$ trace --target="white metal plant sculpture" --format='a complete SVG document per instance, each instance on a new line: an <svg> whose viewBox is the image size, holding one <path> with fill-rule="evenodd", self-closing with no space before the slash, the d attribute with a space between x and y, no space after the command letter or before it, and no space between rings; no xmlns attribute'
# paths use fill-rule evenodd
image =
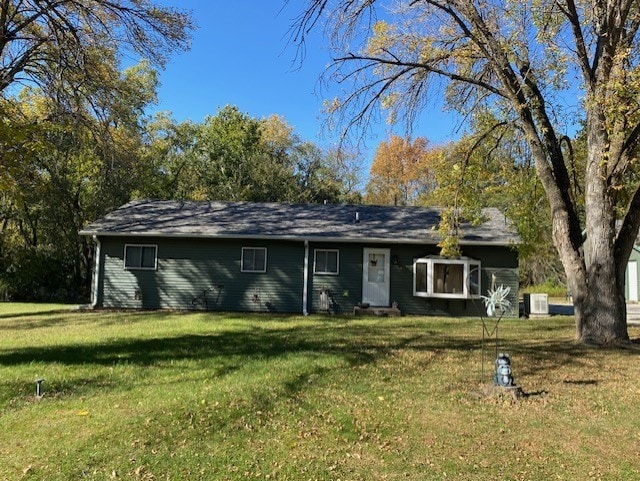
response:
<svg viewBox="0 0 640 481"><path fill-rule="evenodd" d="M493 317L496 313L497 308L503 312L507 310L511 307L511 303L507 298L510 292L510 287L508 286L501 285L493 289L489 289L487 292L488 296L480 296L486 308L488 318L489 317Z"/></svg>

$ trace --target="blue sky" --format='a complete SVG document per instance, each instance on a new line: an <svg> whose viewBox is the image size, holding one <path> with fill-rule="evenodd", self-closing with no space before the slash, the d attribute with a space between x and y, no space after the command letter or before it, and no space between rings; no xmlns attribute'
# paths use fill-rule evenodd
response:
<svg viewBox="0 0 640 481"><path fill-rule="evenodd" d="M274 114L282 115L301 138L325 146L331 145L336 139L322 130L322 90L318 82L319 77L331 60L320 31L314 32L302 63L296 61L296 47L289 43L289 27L306 3L294 0L285 5L284 0L162 0L162 3L190 10L198 27L193 35L191 50L174 56L160 74L159 103L156 110L172 111L174 119L181 121L188 119L199 122L227 104L234 105L251 117L262 118ZM412 136L424 136L436 144L457 138L454 120L436 111L429 111L415 129ZM369 158L379 142L387 138L389 126L381 122L367 142Z"/></svg>

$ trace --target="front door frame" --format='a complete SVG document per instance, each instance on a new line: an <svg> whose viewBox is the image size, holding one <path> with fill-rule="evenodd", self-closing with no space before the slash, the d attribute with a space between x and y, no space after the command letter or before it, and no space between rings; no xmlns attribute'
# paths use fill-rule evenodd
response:
<svg viewBox="0 0 640 481"><path fill-rule="evenodd" d="M362 293L362 302L377 307L388 307L390 299L390 249L384 248L365 247L363 250L363 270ZM370 263L383 260L383 266L370 266ZM376 279L370 279L371 275L377 276ZM370 258L371 254L375 258ZM375 256L380 256L377 260Z"/></svg>

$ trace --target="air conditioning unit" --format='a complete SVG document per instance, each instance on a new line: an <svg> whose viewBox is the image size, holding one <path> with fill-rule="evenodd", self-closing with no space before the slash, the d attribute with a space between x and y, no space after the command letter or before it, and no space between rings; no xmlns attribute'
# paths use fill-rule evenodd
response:
<svg viewBox="0 0 640 481"><path fill-rule="evenodd" d="M548 294L544 293L539 293L533 294L524 294L524 310L525 316L529 317L534 316L549 316L548 298Z"/></svg>

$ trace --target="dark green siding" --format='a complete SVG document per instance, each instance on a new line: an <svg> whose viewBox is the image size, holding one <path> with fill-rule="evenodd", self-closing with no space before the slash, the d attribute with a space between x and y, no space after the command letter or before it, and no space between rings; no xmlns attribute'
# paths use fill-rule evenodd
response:
<svg viewBox="0 0 640 481"><path fill-rule="evenodd" d="M413 259L438 254L437 246L401 246L391 248L391 256L397 255L400 263L391 266L391 301L396 301L401 311L408 314L425 314L463 316L484 314L484 306L480 299L461 300L417 297L413 296ZM481 264L481 291L484 296L491 286L492 274L496 277L496 286L502 284L511 288L509 299L513 309L508 315L517 317L518 309L518 263L516 250L506 247L472 247L464 248L462 254L467 257L480 260Z"/></svg>
<svg viewBox="0 0 640 481"><path fill-rule="evenodd" d="M365 247L390 248L390 258L397 257L397 264L392 264L390 270L391 283L390 292L390 304L395 301L403 314L467 316L485 314L484 307L480 299L464 300L453 300L418 297L413 296L413 258L438 255L439 249L435 246L347 244L310 244L310 275L309 306L310 312L321 312L320 296L322 291L328 291L330 299L329 312L342 313L352 312L353 308L362 298L362 252ZM496 285L502 284L511 288L510 299L513 308L508 316L518 316L518 264L516 251L507 247L472 247L464 250L462 255L481 260L481 288L484 296L491 286L492 274L496 277ZM313 252L315 248L330 249L340 249L340 271L339 276L313 275Z"/></svg>
<svg viewBox="0 0 640 481"><path fill-rule="evenodd" d="M304 247L302 243L278 243L258 241L239 242L235 241L152 239L139 240L133 239L107 238L102 240L104 267L100 304L105 307L195 309L246 311L302 312L302 294ZM158 244L158 270L124 270L123 265L124 245L128 244ZM241 247L267 247L267 273L240 272Z"/></svg>
<svg viewBox="0 0 640 481"><path fill-rule="evenodd" d="M303 272L305 247L303 242L279 242L224 240L102 238L101 243L101 268L98 283L98 306L118 308L148 308L199 309L235 311L303 312ZM309 312L323 312L350 313L362 298L362 257L364 247L389 248L391 258L397 258L397 264L392 263L390 270L390 304L396 301L403 314L452 315L479 315L485 311L481 300L451 300L417 297L413 296L413 258L439 254L437 247L431 246L309 243L309 274L307 288L307 307ZM518 315L518 266L516 250L505 247L474 247L464 249L463 255L480 260L482 265L481 282L485 296L494 275L496 285L504 284L511 287L512 316ZM124 270L124 244L153 244L158 246L158 270ZM242 247L267 247L267 273L242 273L240 267L241 251ZM339 249L339 275L315 275L313 271L314 249ZM329 306L321 305L321 294L324 290L329 298Z"/></svg>
<svg viewBox="0 0 640 481"><path fill-rule="evenodd" d="M351 313L355 305L362 300L362 258L363 246L356 244L322 244L310 243L309 250L309 277L310 281L309 296L309 312L324 312L320 303L320 298L322 291L326 291L329 297L329 313ZM313 262L315 249L337 249L339 253L339 275L325 275L313 273Z"/></svg>

